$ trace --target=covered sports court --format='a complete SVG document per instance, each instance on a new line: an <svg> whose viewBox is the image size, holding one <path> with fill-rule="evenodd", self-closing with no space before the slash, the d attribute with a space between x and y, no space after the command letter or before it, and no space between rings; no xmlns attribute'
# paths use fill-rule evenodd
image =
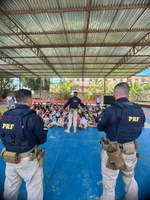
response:
<svg viewBox="0 0 150 200"><path fill-rule="evenodd" d="M104 136L104 132L98 132L97 127L89 127L85 130L77 130L76 134L73 133L69 134L65 133L65 128L58 127L54 127L49 129L47 142L43 146L46 150L44 165L44 200L99 200L99 198L102 193L101 158L100 157L101 148L99 144L100 138ZM146 126L138 140L139 145L138 152L141 156L138 160L137 166L135 172L135 177L138 183L139 187L139 200L148 200L150 196L149 186L150 184L150 168L149 170L150 162L149 156L150 144L149 136L150 130L150 109L146 108L144 110L146 114ZM116 193L116 200L124 200L124 183L120 174L117 182ZM2 195L5 175L5 163L1 158L0 163L0 195ZM25 184L23 183L20 189L18 200L26 200L26 193ZM0 150L2 149L2 145L0 142Z"/></svg>
<svg viewBox="0 0 150 200"><path fill-rule="evenodd" d="M142 71L150 66L150 4L149 0L49 0L12 0L4 0L0 2L0 78L13 77L21 78L26 77L53 78L124 78L128 78ZM99 140L105 134L102 132L98 132L96 127L90 127L86 130L78 130L77 134L66 134L63 128L54 128L49 129L48 136L48 141L43 145L46 149L46 154L44 168L44 200L98 200L102 192L101 165ZM139 196L140 200L147 200L150 195L149 189L150 179L150 169L149 150L150 142L149 137L150 125L150 109L144 108L147 120L146 125L139 139L139 147L138 151L141 155L135 172L139 187ZM120 175L119 177L116 189L116 196L117 200L124 200L124 195L123 182ZM2 196L4 181L4 171L5 163L0 159L0 195ZM26 192L24 182L21 187L18 200L26 200ZM0 143L0 150L3 148Z"/></svg>

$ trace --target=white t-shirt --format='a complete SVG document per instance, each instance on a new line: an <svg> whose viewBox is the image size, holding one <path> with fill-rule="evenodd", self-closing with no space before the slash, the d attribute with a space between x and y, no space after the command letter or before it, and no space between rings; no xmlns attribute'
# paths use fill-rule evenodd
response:
<svg viewBox="0 0 150 200"><path fill-rule="evenodd" d="M87 124L87 120L84 118L85 119L81 118L80 123L80 124L85 125Z"/></svg>
<svg viewBox="0 0 150 200"><path fill-rule="evenodd" d="M9 95L7 98L7 101L11 101L12 99L11 95L10 97Z"/></svg>
<svg viewBox="0 0 150 200"><path fill-rule="evenodd" d="M47 101L48 102L50 103L50 98L48 96Z"/></svg>
<svg viewBox="0 0 150 200"><path fill-rule="evenodd" d="M96 103L100 103L100 97L97 97L96 99Z"/></svg>

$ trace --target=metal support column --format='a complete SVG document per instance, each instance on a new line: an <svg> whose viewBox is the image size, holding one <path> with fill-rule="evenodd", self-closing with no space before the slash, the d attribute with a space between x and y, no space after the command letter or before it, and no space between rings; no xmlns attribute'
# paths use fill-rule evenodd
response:
<svg viewBox="0 0 150 200"><path fill-rule="evenodd" d="M40 78L40 100L42 97L42 78Z"/></svg>
<svg viewBox="0 0 150 200"><path fill-rule="evenodd" d="M62 98L62 78L60 78L60 101Z"/></svg>
<svg viewBox="0 0 150 200"><path fill-rule="evenodd" d="M3 82L3 78L1 78L0 81L0 98L2 98L2 92Z"/></svg>
<svg viewBox="0 0 150 200"><path fill-rule="evenodd" d="M106 79L104 77L104 96L106 93Z"/></svg>
<svg viewBox="0 0 150 200"><path fill-rule="evenodd" d="M19 77L19 89L23 88L22 87L21 77L20 79Z"/></svg>
<svg viewBox="0 0 150 200"><path fill-rule="evenodd" d="M84 99L84 85L83 76L82 79L82 99Z"/></svg>

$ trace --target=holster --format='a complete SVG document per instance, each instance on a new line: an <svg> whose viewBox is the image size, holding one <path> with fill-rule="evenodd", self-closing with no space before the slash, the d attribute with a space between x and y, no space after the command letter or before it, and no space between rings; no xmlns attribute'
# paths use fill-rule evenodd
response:
<svg viewBox="0 0 150 200"><path fill-rule="evenodd" d="M109 151L109 145L111 145L111 143L109 143L107 152L108 158L107 162L106 167L113 170L124 169L125 167L125 162L120 148L117 142L116 144L116 148L111 151Z"/></svg>
<svg viewBox="0 0 150 200"><path fill-rule="evenodd" d="M73 114L74 114L74 109L70 109L70 113Z"/></svg>
<svg viewBox="0 0 150 200"><path fill-rule="evenodd" d="M29 157L31 161L36 159L38 155L39 151L38 147L37 149L36 147L31 153L30 151Z"/></svg>
<svg viewBox="0 0 150 200"><path fill-rule="evenodd" d="M108 148L108 139L104 137L102 139L101 137L100 144L103 150L107 150Z"/></svg>
<svg viewBox="0 0 150 200"><path fill-rule="evenodd" d="M45 150L44 148L43 148L39 150L37 158L39 162L39 166L42 167L44 162Z"/></svg>
<svg viewBox="0 0 150 200"><path fill-rule="evenodd" d="M6 162L16 164L20 163L20 159L17 153L16 152L12 152L5 150L2 152L2 157Z"/></svg>

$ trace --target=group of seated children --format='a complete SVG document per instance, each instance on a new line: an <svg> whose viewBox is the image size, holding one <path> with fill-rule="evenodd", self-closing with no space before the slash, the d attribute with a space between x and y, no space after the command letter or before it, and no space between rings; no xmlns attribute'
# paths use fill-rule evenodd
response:
<svg viewBox="0 0 150 200"><path fill-rule="evenodd" d="M43 105L45 104L39 103L38 104L34 102L33 104L33 108L39 116L43 119L45 126L49 128L55 126L63 127L68 124L69 109L68 108L64 109L63 106L64 105L49 104ZM89 105L87 105L85 109L80 108L78 111L77 126L82 129L86 129L89 126L96 126L97 120L97 118L100 113L100 108L95 106Z"/></svg>

